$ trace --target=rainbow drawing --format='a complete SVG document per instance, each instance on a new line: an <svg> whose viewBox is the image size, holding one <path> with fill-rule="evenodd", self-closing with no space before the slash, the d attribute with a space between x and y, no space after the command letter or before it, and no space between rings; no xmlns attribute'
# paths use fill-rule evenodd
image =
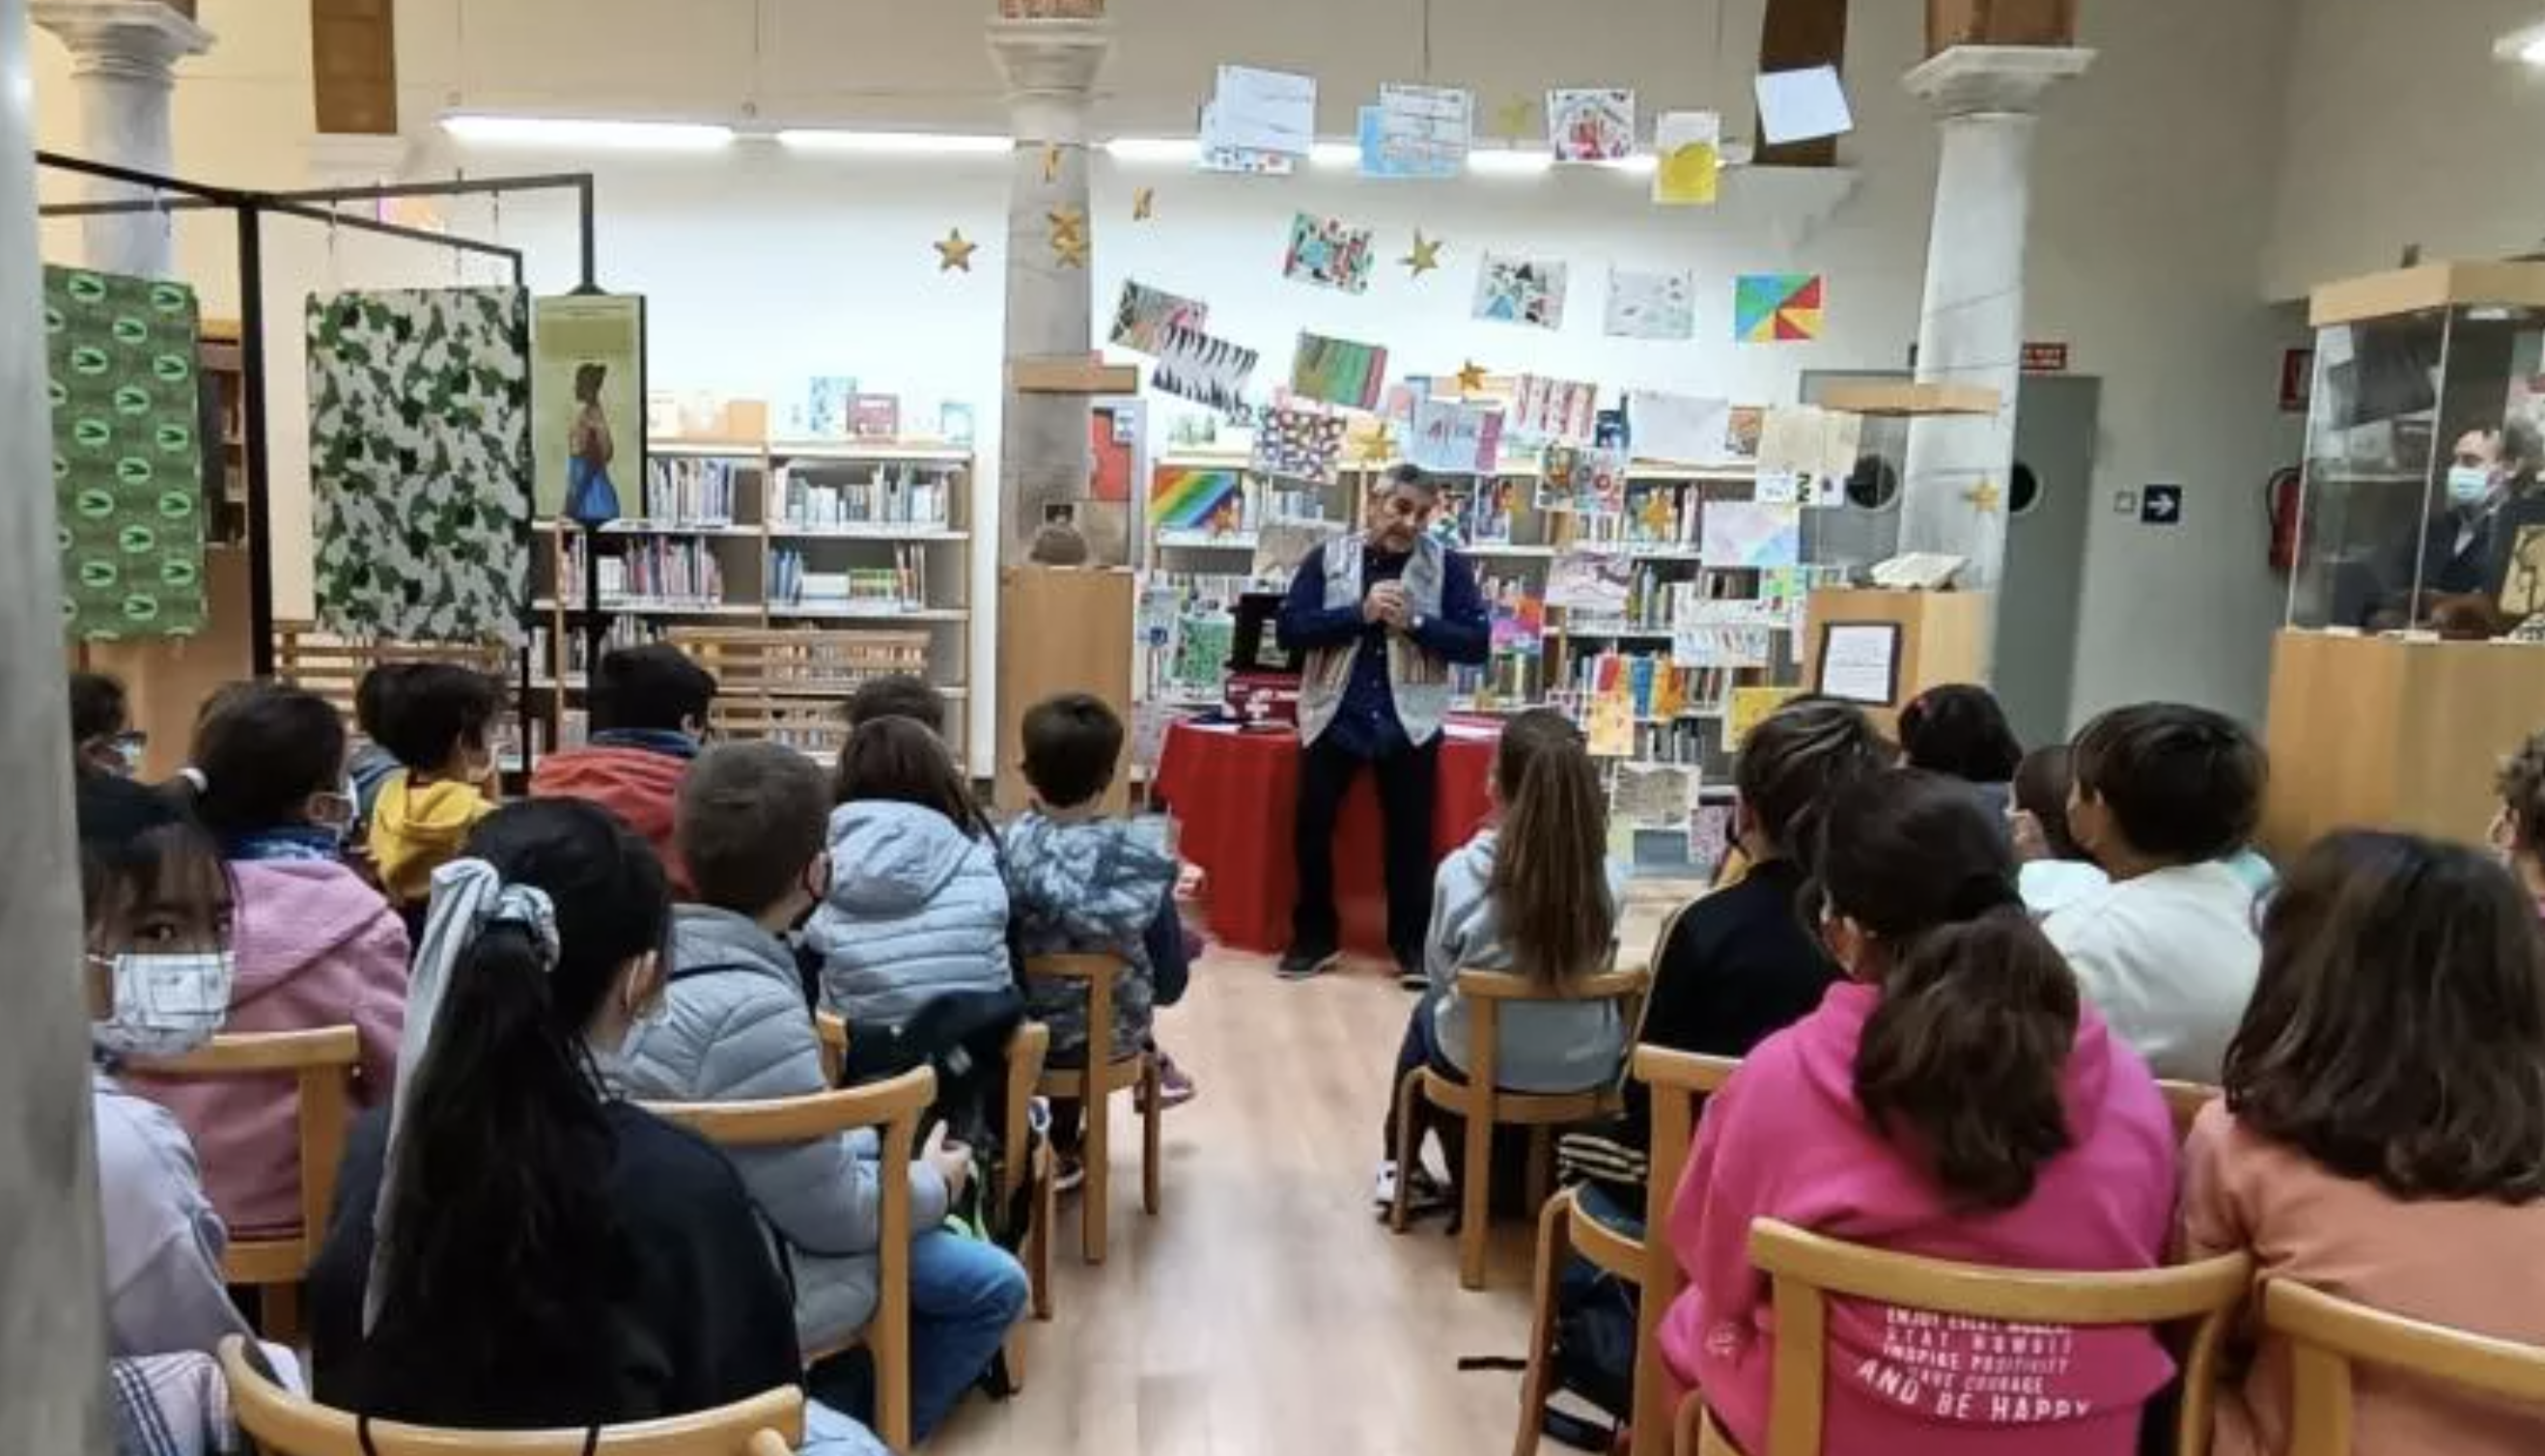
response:
<svg viewBox="0 0 2545 1456"><path fill-rule="evenodd" d="M1735 338L1741 342L1758 344L1807 341L1820 339L1824 326L1825 284L1822 276L1805 274L1744 275L1737 280L1734 318Z"/></svg>
<svg viewBox="0 0 2545 1456"><path fill-rule="evenodd" d="M1242 473L1234 470L1161 466L1154 471L1148 502L1148 518L1153 529L1237 529L1235 518L1242 514Z"/></svg>

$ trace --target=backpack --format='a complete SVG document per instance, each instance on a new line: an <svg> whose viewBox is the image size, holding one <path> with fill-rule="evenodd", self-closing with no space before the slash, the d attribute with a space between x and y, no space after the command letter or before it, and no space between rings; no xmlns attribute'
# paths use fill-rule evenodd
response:
<svg viewBox="0 0 2545 1456"><path fill-rule="evenodd" d="M1569 1258L1558 1282L1550 1370L1555 1391L1571 1393L1609 1416L1609 1427L1603 1435L1595 1424L1549 1408L1544 1424L1546 1434L1583 1449L1604 1452L1611 1449L1621 1428L1631 1419L1639 1302L1636 1286L1575 1254Z"/></svg>

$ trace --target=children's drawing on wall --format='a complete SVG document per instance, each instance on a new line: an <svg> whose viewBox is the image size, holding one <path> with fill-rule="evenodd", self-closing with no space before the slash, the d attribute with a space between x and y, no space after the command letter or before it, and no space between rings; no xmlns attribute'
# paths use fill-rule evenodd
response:
<svg viewBox="0 0 2545 1456"><path fill-rule="evenodd" d="M1562 328L1567 287L1567 266L1563 261L1487 253L1480 265L1473 314L1478 319L1521 324L1553 330Z"/></svg>
<svg viewBox="0 0 2545 1456"><path fill-rule="evenodd" d="M1635 94L1632 90L1601 88L1549 90L1546 105L1550 148L1558 162L1580 163L1618 160L1631 155L1635 148Z"/></svg>
<svg viewBox="0 0 2545 1456"><path fill-rule="evenodd" d="M1294 215L1283 271L1287 279L1357 294L1366 291L1374 257L1370 228L1357 227L1337 218L1300 212Z"/></svg>

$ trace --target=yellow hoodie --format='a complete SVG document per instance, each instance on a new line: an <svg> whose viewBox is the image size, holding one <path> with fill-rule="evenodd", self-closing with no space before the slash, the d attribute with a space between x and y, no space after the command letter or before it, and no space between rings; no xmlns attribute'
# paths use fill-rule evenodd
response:
<svg viewBox="0 0 2545 1456"><path fill-rule="evenodd" d="M398 906L423 901L430 895L432 872L457 854L470 829L496 807L473 785L445 779L414 787L408 770L398 769L385 780L371 814L368 846L389 902Z"/></svg>

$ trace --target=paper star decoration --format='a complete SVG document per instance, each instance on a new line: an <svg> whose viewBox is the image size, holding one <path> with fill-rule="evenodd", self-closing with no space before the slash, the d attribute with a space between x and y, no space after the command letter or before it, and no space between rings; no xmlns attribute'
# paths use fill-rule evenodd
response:
<svg viewBox="0 0 2545 1456"><path fill-rule="evenodd" d="M1358 444L1358 458L1365 462L1383 462L1393 457L1395 446L1391 430L1386 422L1380 421L1372 433L1361 438Z"/></svg>
<svg viewBox="0 0 2545 1456"><path fill-rule="evenodd" d="M1045 143L1042 155L1042 168L1043 182L1047 185L1054 183L1058 179L1062 162L1062 153L1059 144Z"/></svg>
<svg viewBox="0 0 2545 1456"><path fill-rule="evenodd" d="M1088 243L1084 237L1075 235L1064 238L1055 238L1053 242L1054 251L1060 263L1065 267L1086 268L1088 261Z"/></svg>
<svg viewBox="0 0 2545 1456"><path fill-rule="evenodd" d="M1485 385L1486 370L1471 360L1466 362L1456 374L1457 383L1462 395L1481 392Z"/></svg>
<svg viewBox="0 0 2545 1456"><path fill-rule="evenodd" d="M1050 210L1047 214L1051 230L1050 245L1062 266L1086 267L1088 260L1088 241L1085 230L1086 220L1084 213L1073 205Z"/></svg>
<svg viewBox="0 0 2545 1456"><path fill-rule="evenodd" d="M951 229L946 238L933 244L941 258L941 272L956 271L971 272L971 258L979 245L964 238L959 228Z"/></svg>
<svg viewBox="0 0 2545 1456"><path fill-rule="evenodd" d="M1499 133L1507 139L1517 141L1528 136L1535 108L1534 103L1522 97L1497 110L1496 115Z"/></svg>
<svg viewBox="0 0 2545 1456"><path fill-rule="evenodd" d="M1994 482L1984 479L1981 483L1962 493L1962 499L1969 503L1977 514L1985 516L1997 514L2002 498L2002 492Z"/></svg>
<svg viewBox="0 0 2545 1456"><path fill-rule="evenodd" d="M1141 187L1134 194L1132 217L1136 221L1150 220L1154 216L1155 189L1151 187Z"/></svg>
<svg viewBox="0 0 2545 1456"><path fill-rule="evenodd" d="M1438 256L1443 243L1437 239L1427 239L1418 227L1414 233L1411 251L1399 261L1409 270L1410 276L1418 278L1427 272L1436 270L1440 266Z"/></svg>

